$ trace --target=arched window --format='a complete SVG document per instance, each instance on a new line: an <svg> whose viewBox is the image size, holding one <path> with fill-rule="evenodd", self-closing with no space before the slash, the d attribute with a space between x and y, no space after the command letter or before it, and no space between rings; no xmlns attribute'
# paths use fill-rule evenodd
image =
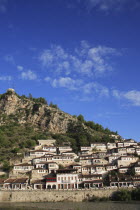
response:
<svg viewBox="0 0 140 210"><path fill-rule="evenodd" d="M56 185L54 185L53 184L52 189L56 189Z"/></svg>
<svg viewBox="0 0 140 210"><path fill-rule="evenodd" d="M47 189L51 189L51 185L49 185L48 184Z"/></svg>

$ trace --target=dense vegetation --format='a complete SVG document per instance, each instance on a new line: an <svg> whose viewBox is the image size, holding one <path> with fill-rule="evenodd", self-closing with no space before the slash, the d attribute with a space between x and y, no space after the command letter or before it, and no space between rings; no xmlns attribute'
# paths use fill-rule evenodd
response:
<svg viewBox="0 0 140 210"><path fill-rule="evenodd" d="M105 201L110 201L108 200L115 201L140 201L140 188L136 188L138 189L130 190L126 189L122 189L119 191L114 192L112 196L108 198L109 197L100 197L94 196L88 200L92 202Z"/></svg>
<svg viewBox="0 0 140 210"><path fill-rule="evenodd" d="M132 201L130 200L140 201L140 188L136 188L138 189L135 189L131 191L127 190L128 189L123 189L119 191L115 192L112 198L113 201Z"/></svg>

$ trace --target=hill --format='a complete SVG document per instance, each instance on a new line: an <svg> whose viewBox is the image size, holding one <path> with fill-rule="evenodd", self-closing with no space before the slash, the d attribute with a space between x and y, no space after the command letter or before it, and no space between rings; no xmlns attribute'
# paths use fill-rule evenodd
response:
<svg viewBox="0 0 140 210"><path fill-rule="evenodd" d="M100 125L91 121L85 121L82 115L77 116L73 116L62 111L58 107L58 106L51 103L48 106L47 100L41 97L39 98L33 98L30 93L28 97L24 95L20 96L12 89L8 89L6 93L0 95L0 161L2 162L11 158L17 156L17 153L22 153L28 149L32 148L37 143L37 139L55 138L57 140L56 143L57 145L61 145L70 143L72 147L75 151L79 150L80 146L87 146L94 142L104 142L115 141L111 136L113 134L117 135L117 132L112 132L107 128L105 129Z"/></svg>

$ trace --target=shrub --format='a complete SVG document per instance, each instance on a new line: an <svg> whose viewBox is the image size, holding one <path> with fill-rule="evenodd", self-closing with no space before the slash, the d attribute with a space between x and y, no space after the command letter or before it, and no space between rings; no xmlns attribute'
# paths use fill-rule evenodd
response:
<svg viewBox="0 0 140 210"><path fill-rule="evenodd" d="M113 196L112 195L112 200L115 201L131 201L132 197L131 196L131 192L127 190L122 189L122 190L115 192Z"/></svg>

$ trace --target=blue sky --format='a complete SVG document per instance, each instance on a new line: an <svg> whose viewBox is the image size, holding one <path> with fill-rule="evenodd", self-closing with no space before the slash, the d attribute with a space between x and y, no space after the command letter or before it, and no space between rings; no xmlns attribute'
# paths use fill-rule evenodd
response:
<svg viewBox="0 0 140 210"><path fill-rule="evenodd" d="M140 15L140 0L0 0L0 92L4 93L6 89L11 87L15 89L18 94L23 94L27 95L30 93L35 97L45 97L49 102L52 101L57 104L63 111L76 115L83 114L86 120L92 120L117 132L125 138L133 138L140 141L140 86L139 82L140 74L140 29L139 25Z"/></svg>

